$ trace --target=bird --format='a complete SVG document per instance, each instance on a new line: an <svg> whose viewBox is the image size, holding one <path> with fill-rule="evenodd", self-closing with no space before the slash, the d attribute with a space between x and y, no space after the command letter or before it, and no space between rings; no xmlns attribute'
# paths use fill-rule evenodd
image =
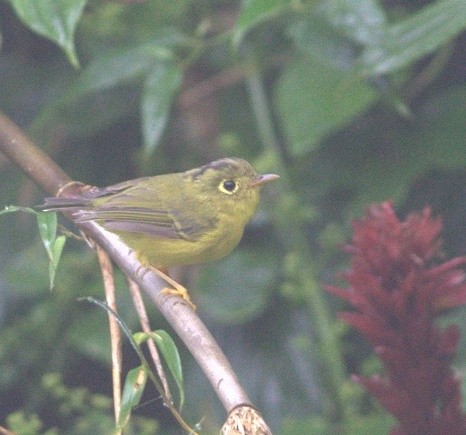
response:
<svg viewBox="0 0 466 435"><path fill-rule="evenodd" d="M93 221L108 231L117 235L136 255L142 266L153 270L174 288L164 289L164 293L180 296L194 307L185 288L161 271L172 266L203 263L217 260L229 254L238 244L243 234L245 226L252 217L259 202L261 186L280 177L275 174L259 175L247 161L239 158L230 157L217 160L200 167L183 172L144 177L101 188L93 187L76 194L46 198L40 208L45 211L70 211L76 223Z"/></svg>

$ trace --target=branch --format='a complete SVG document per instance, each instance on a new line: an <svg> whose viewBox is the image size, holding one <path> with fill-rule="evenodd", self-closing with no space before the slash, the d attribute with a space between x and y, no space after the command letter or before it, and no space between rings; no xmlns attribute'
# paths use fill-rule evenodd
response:
<svg viewBox="0 0 466 435"><path fill-rule="evenodd" d="M235 408L241 405L251 406L249 399L239 383L229 363L212 336L200 319L181 298L163 294L162 290L167 284L150 270L143 269L132 251L114 234L108 232L94 222L75 224L87 235L98 243L109 255L125 274L131 277L150 298L170 324L185 344L200 366L209 380L228 414ZM72 180L58 167L53 160L34 144L13 122L0 112L0 150L48 193L54 195L66 184ZM72 220L71 214L62 212L68 219Z"/></svg>
<svg viewBox="0 0 466 435"><path fill-rule="evenodd" d="M12 162L16 164L34 181L45 191L51 195L55 195L63 186L72 181L70 177L56 165L54 161L44 152L34 144L28 136L15 124L10 119L0 112L0 149Z"/></svg>
<svg viewBox="0 0 466 435"><path fill-rule="evenodd" d="M108 313L111 344L112 374L114 408L115 420L117 424L120 416L122 395L121 381L122 373L122 340L120 327L118 322L114 315L110 312ZM97 243L95 246L102 276L107 305L114 311L117 312L117 304L115 294L115 286L112 262L107 254ZM116 433L120 435L122 431Z"/></svg>

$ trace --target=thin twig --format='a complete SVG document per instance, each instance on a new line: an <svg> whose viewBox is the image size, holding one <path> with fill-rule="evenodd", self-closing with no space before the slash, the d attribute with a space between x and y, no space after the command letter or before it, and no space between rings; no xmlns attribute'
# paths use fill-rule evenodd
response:
<svg viewBox="0 0 466 435"><path fill-rule="evenodd" d="M149 333L152 331L144 304L144 302L138 285L127 276L127 281L135 307L139 317L141 326L144 332ZM148 347L154 364L164 389L165 395L165 400L167 400L171 403L173 402L172 397L157 348L152 338L148 339Z"/></svg>
<svg viewBox="0 0 466 435"><path fill-rule="evenodd" d="M203 100L222 89L230 86L244 79L244 69L241 65L236 67L226 70L203 81L187 89L181 93L178 99L178 104L185 109L199 103L199 101Z"/></svg>
<svg viewBox="0 0 466 435"><path fill-rule="evenodd" d="M122 343L121 332L117 320L109 312L109 326L111 341L112 374L113 390L113 395L115 418L115 422L118 423L121 406L121 399L122 351ZM107 305L117 313L117 306L115 294L115 286L112 263L106 252L96 244L96 250L102 275Z"/></svg>
<svg viewBox="0 0 466 435"><path fill-rule="evenodd" d="M179 96L176 102L183 110L200 103L203 100L220 91L221 90L232 86L243 81L246 81L253 72L249 66L249 64L242 64L223 70L217 74L210 77L184 90ZM269 60L263 68L274 68L282 65L288 60L289 56L287 55L276 55Z"/></svg>

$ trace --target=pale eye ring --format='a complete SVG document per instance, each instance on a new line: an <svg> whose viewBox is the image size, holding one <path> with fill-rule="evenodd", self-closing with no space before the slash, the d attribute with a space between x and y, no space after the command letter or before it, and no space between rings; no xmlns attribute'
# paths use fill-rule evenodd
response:
<svg viewBox="0 0 466 435"><path fill-rule="evenodd" d="M225 193L230 194L231 194L237 191L238 187L238 183L236 181L228 179L223 181L222 182L219 187L220 190Z"/></svg>

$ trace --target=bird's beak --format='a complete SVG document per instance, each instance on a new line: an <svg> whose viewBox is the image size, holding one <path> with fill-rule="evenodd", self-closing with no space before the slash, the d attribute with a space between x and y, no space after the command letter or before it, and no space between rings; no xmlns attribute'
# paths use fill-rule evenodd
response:
<svg viewBox="0 0 466 435"><path fill-rule="evenodd" d="M250 187L256 187L265 183L275 180L279 178L279 175L273 174L266 174L262 175L259 175L253 179L251 183L250 182Z"/></svg>

